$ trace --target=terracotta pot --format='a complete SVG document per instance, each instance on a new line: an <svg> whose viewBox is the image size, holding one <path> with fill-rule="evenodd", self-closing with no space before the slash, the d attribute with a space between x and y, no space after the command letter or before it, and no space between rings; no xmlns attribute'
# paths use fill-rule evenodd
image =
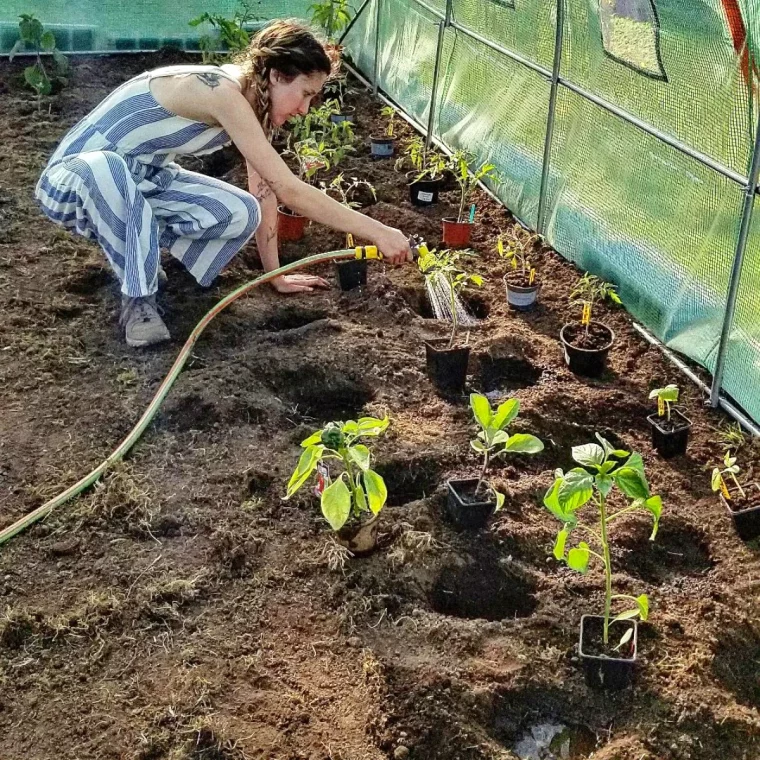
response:
<svg viewBox="0 0 760 760"><path fill-rule="evenodd" d="M283 242L302 240L309 218L295 214L287 210L282 206L278 206L278 239Z"/></svg>
<svg viewBox="0 0 760 760"><path fill-rule="evenodd" d="M370 519L362 522L345 525L336 533L337 542L348 549L355 556L362 556L370 553L376 548L379 523L379 515L373 515Z"/></svg>
<svg viewBox="0 0 760 760"><path fill-rule="evenodd" d="M444 245L451 248L458 248L467 247L470 242L471 231L474 225L469 222L458 222L452 218L444 218L442 221L442 240Z"/></svg>

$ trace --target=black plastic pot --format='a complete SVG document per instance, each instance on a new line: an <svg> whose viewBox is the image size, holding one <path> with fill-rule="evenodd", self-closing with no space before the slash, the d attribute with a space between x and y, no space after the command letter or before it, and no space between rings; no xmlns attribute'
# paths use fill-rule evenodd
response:
<svg viewBox="0 0 760 760"><path fill-rule="evenodd" d="M598 690L621 690L632 684L637 656L637 622L632 620L619 621L610 625L610 640L619 639L629 627L633 626L633 635L630 641L622 648L627 651L619 657L611 657L602 655L588 654L590 642L594 640L601 642L603 634L603 616L583 615L581 621L579 643L579 652L587 685Z"/></svg>
<svg viewBox="0 0 760 760"><path fill-rule="evenodd" d="M580 348L570 344L566 338L569 328L574 327L580 323L568 323L563 326L560 336L566 363L573 373L592 378L600 377L606 369L607 356L615 338L613 330L603 323L591 321L591 325L597 325L609 333L609 342L603 347L599 349L588 349Z"/></svg>
<svg viewBox="0 0 760 760"><path fill-rule="evenodd" d="M367 260L355 260L350 261L336 262L337 273L341 290L347 291L367 284Z"/></svg>
<svg viewBox="0 0 760 760"><path fill-rule="evenodd" d="M475 479L453 480L447 480L447 514L456 527L467 530L476 530L484 527L495 510L497 503L495 497L490 499L486 498L493 496L493 492L487 484L482 487L480 497L476 497L475 493L479 480Z"/></svg>
<svg viewBox="0 0 760 760"><path fill-rule="evenodd" d="M448 339L425 341L426 355L426 363L427 373L433 384L438 390L447 393L459 394L463 392L466 380L470 351L470 347L457 347L448 349Z"/></svg>
<svg viewBox="0 0 760 760"><path fill-rule="evenodd" d="M424 207L433 205L437 203L441 184L440 179L430 180L422 179L418 181L414 181L409 184L411 203L416 206Z"/></svg>
<svg viewBox="0 0 760 760"><path fill-rule="evenodd" d="M735 509L736 506L732 500L728 501L720 493L720 498L727 510L734 524L735 529L740 538L745 541L752 541L760 537L760 504L756 504L743 509ZM735 489L731 489L730 493L734 496L738 493ZM756 484L752 484L753 488L760 491L760 487Z"/></svg>
<svg viewBox="0 0 760 760"><path fill-rule="evenodd" d="M671 420L674 424L674 429L670 430L663 426L667 419L654 414L648 416L647 419L652 428L652 445L659 453L665 459L684 454L687 448L689 435L692 424L690 420L677 410L671 410Z"/></svg>

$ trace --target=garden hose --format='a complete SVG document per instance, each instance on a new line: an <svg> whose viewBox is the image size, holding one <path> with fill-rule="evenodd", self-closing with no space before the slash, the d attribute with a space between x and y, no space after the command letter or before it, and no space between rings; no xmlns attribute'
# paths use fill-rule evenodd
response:
<svg viewBox="0 0 760 760"><path fill-rule="evenodd" d="M211 320L233 302L254 288L277 277L308 266L337 259L381 259L382 257L375 246L359 246L310 256L267 273L241 286L225 297L200 320L186 341L169 372L142 416L128 435L106 460L76 483L0 532L0 545L50 513L54 509L76 496L100 479L110 466L122 459L137 441L150 423L179 375L194 345Z"/></svg>

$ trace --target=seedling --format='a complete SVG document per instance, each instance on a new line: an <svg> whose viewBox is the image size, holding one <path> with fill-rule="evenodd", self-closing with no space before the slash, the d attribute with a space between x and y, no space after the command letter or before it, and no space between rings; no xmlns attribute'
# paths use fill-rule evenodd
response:
<svg viewBox="0 0 760 760"><path fill-rule="evenodd" d="M658 416L665 416L669 423L671 419L671 404L676 403L679 397L679 389L677 385L669 384L666 387L652 390L649 395L649 399L658 399Z"/></svg>
<svg viewBox="0 0 760 760"><path fill-rule="evenodd" d="M596 437L601 445L594 443L573 447L572 458L580 465L565 473L556 469L554 483L544 496L544 504L563 525L556 539L553 552L556 559L565 561L570 568L583 574L587 572L591 558L598 560L603 565L605 576L605 597L603 639L606 646L609 642L609 627L612 622L640 617L643 622L647 619L649 611L648 597L644 594L635 597L624 594L612 594L612 574L610 552L609 525L624 515L638 510L650 512L654 522L650 540L654 540L657 534L662 507L661 496L651 494L644 472L643 460L640 454L615 448L597 432ZM597 507L600 527L596 529L578 521L577 511L589 502ZM610 514L609 509L610 494L615 486L632 502ZM595 548L585 541L568 550L568 539L575 530L582 530L592 542ZM632 601L635 606L619 613L611 620L612 603L618 600ZM617 647L624 645L633 633L629 628Z"/></svg>
<svg viewBox="0 0 760 760"><path fill-rule="evenodd" d="M327 193L333 192L337 197L340 203L350 208L359 208L361 204L350 199L353 194L361 187L367 188L371 193L373 198L376 199L376 192L374 186L366 180L361 180L355 177L350 178L350 181L344 178L344 174L340 173L324 188Z"/></svg>
<svg viewBox="0 0 760 760"><path fill-rule="evenodd" d="M325 145L324 141L317 142L316 140L310 139L305 141L294 143L293 148L289 148L282 153L293 156L297 162L299 179L311 184L316 184L316 178L319 171L324 170L329 170L334 151Z"/></svg>
<svg viewBox="0 0 760 760"><path fill-rule="evenodd" d="M746 438L740 423L734 422L718 429L716 437L722 448L726 451L737 451L746 444Z"/></svg>
<svg viewBox="0 0 760 760"><path fill-rule="evenodd" d="M441 295L448 300L452 318L452 326L448 348L452 348L458 333L459 323L457 304L457 296L460 291L470 284L480 287L483 283L483 278L479 275L468 272L458 264L462 257L475 255L472 251L457 251L445 249L438 252L434 249L429 250L425 247L421 247L417 265L425 278L428 292L434 297Z"/></svg>
<svg viewBox="0 0 760 760"><path fill-rule="evenodd" d="M395 164L395 168L398 172L404 165L410 165L417 175L414 181L417 182L426 178L431 181L440 178L448 166L448 162L445 156L434 150L426 151L423 139L416 135L411 137L404 150L403 155L398 158Z"/></svg>
<svg viewBox="0 0 760 760"><path fill-rule="evenodd" d="M470 397L470 405L476 422L480 428L476 437L470 441L471 448L483 457L483 462L476 491L476 495L485 483L487 468L493 460L508 453L518 453L535 454L543 450L544 446L540 439L530 434L516 433L511 435L507 434L507 427L518 415L520 406L519 399L510 399L500 404L495 411L491 408L490 400L484 395L473 393ZM493 488L497 501L496 511L502 508L505 496Z"/></svg>
<svg viewBox="0 0 760 760"><path fill-rule="evenodd" d="M740 484L736 476L741 470L737 464L737 456L731 456L731 450L725 452L724 461L724 469L717 467L713 469L711 483L713 492L720 491L726 500L730 500L731 496L725 481L728 475L731 479L742 498L746 500L746 493Z"/></svg>
<svg viewBox="0 0 760 760"><path fill-rule="evenodd" d="M583 304L582 323L586 328L586 336L588 337L594 304L608 299L617 305L622 303L616 291L616 286L586 272L576 283L570 295L570 301L572 305Z"/></svg>
<svg viewBox="0 0 760 760"><path fill-rule="evenodd" d="M394 135L394 121L397 114L396 109L391 106L385 106L380 110L381 115L389 119L385 129L385 136L391 139Z"/></svg>
<svg viewBox="0 0 760 760"><path fill-rule="evenodd" d="M460 201L457 222L461 224L464 220L465 210L479 182L486 179L497 181L498 177L494 164L483 162L475 172L470 171L469 164L473 158L472 154L459 150L451 158L449 164L460 189Z"/></svg>
<svg viewBox="0 0 760 760"><path fill-rule="evenodd" d="M68 81L67 76L69 68L68 59L57 49L54 34L50 31L45 31L41 22L33 14L20 14L19 37L9 54L10 61L21 51L31 47L35 54L36 59L34 64L24 69L24 78L27 84L36 93L38 110L40 110L42 97L48 96L52 91L55 82L65 86ZM50 71L44 66L41 55L42 51L52 53L53 63Z"/></svg>
<svg viewBox="0 0 760 760"><path fill-rule="evenodd" d="M529 257L528 249L536 242L540 241L540 236L536 234L529 236L527 240L523 242L522 238L523 228L518 224L514 224L512 232L512 238L505 243L501 234L497 240L497 252L500 257L509 263L514 271L520 269L523 277L527 280L534 276L535 270Z"/></svg>
<svg viewBox="0 0 760 760"><path fill-rule="evenodd" d="M221 14L213 14L206 12L188 22L191 27L196 27L205 23L210 24L216 32L217 36L203 35L199 38L203 64L214 63L225 58L216 54L217 49L221 46L231 53L241 52L247 49L250 42L249 32L245 29L245 25L260 19L254 11L254 2L250 0L240 0L239 4L232 17L228 18Z"/></svg>
<svg viewBox="0 0 760 760"><path fill-rule="evenodd" d="M321 512L336 533L350 520L358 520L368 513L376 515L382 510L387 498L387 489L383 478L371 468L371 454L369 448L359 441L364 438L381 436L390 424L387 416L382 419L366 417L346 422L330 422L321 430L315 432L301 443L303 451L288 484L285 499L292 497L309 479L321 463L331 460L338 460L344 469L332 482L329 475L319 477Z"/></svg>
<svg viewBox="0 0 760 760"><path fill-rule="evenodd" d="M312 13L311 21L313 25L319 26L324 29L329 42L334 42L336 37L346 26L350 20L348 0L323 0L320 2L315 2L310 5L309 9Z"/></svg>

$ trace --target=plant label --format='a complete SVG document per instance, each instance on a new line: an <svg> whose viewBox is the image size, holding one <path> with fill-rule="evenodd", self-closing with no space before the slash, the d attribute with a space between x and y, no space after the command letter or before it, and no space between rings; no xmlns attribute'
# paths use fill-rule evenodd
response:
<svg viewBox="0 0 760 760"><path fill-rule="evenodd" d="M720 480L720 486L721 492L725 500L731 500L731 496L724 480L721 475Z"/></svg>
<svg viewBox="0 0 760 760"><path fill-rule="evenodd" d="M434 193L430 192L419 191L417 196L420 201L427 202L432 202L434 197Z"/></svg>
<svg viewBox="0 0 760 760"><path fill-rule="evenodd" d="M658 397L658 416L662 417L663 416L665 415L665 405L663 399L660 397Z"/></svg>
<svg viewBox="0 0 760 760"><path fill-rule="evenodd" d="M584 303L582 318L582 325L588 325L591 320L591 304L588 302Z"/></svg>

